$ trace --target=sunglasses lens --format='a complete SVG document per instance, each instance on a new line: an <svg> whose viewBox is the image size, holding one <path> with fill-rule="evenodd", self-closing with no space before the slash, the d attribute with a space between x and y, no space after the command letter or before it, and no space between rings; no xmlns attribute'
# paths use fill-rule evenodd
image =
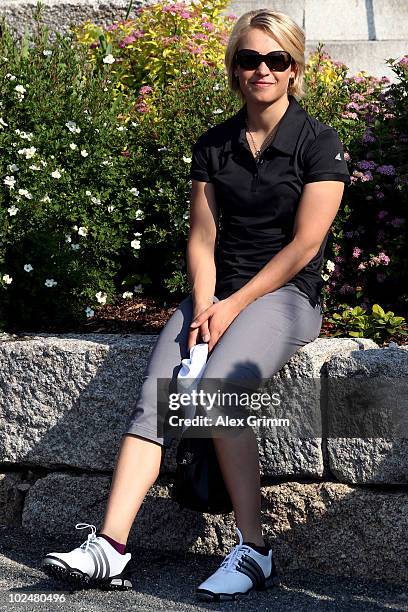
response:
<svg viewBox="0 0 408 612"><path fill-rule="evenodd" d="M291 62L291 56L286 52L272 52L264 56L267 65L270 70L279 72L284 71L288 68ZM243 69L250 70L254 70L259 66L262 57L260 54L244 52L237 52L237 62Z"/></svg>

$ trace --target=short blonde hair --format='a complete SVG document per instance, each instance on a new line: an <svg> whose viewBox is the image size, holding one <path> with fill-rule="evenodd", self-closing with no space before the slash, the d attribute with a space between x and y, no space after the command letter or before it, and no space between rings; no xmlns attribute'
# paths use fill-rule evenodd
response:
<svg viewBox="0 0 408 612"><path fill-rule="evenodd" d="M268 8L247 11L238 18L230 34L224 58L228 79L228 86L233 93L238 95L242 102L245 102L245 98L240 88L239 79L233 74L236 66L234 57L242 37L252 28L259 28L276 40L281 47L291 55L297 67L296 75L293 82L288 85L288 93L301 99L305 94L303 83L305 68L305 31L293 21L287 14L274 11Z"/></svg>

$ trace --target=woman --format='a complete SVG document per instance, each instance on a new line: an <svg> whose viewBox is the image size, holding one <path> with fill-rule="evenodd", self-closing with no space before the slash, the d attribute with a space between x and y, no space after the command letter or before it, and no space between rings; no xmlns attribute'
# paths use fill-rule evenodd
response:
<svg viewBox="0 0 408 612"><path fill-rule="evenodd" d="M147 366L138 401L121 444L103 524L98 534L94 525L78 524L93 529L86 542L69 553L50 553L43 561L44 570L54 575L81 580L109 588L129 588L124 569L132 555L124 553L128 534L144 497L159 475L164 439L157 436L157 378L172 378L181 358L188 357L190 349L199 342L208 342L208 360L201 380L216 378L227 386L231 378L259 380L273 376L300 347L319 337L322 319L320 271L328 233L340 205L345 185L350 181L341 143L335 130L307 114L293 96L303 96L305 33L285 14L264 9L245 12L232 29L225 56L229 87L244 103L239 112L203 133L193 147L190 229L187 251L188 268L193 291L184 299L161 332ZM257 440L250 426L230 436L214 437L214 443L224 480L233 504L239 541L222 563L220 568L199 586L196 592L203 598L215 600L232 599L255 588L264 588L272 585L273 569L272 551L262 536L259 462ZM217 232L220 212L222 216L222 230Z"/></svg>

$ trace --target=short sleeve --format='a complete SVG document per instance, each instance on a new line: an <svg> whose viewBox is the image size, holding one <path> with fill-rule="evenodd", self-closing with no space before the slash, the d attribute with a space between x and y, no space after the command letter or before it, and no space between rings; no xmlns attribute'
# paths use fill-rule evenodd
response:
<svg viewBox="0 0 408 612"><path fill-rule="evenodd" d="M335 129L331 128L322 131L305 153L303 182L306 183L329 180L336 180L341 181L347 184L351 183L350 175L348 169L347 164L344 158L344 152L342 144Z"/></svg>
<svg viewBox="0 0 408 612"><path fill-rule="evenodd" d="M211 182L211 170L209 160L209 149L202 134L192 148L192 158L190 170L190 178L200 181Z"/></svg>

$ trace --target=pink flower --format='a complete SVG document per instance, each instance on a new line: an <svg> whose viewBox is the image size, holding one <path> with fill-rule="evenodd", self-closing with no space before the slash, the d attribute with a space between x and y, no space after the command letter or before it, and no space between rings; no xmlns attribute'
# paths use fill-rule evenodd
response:
<svg viewBox="0 0 408 612"><path fill-rule="evenodd" d="M376 191L375 193L375 197L378 199L383 199L385 197L383 192L379 191Z"/></svg>
<svg viewBox="0 0 408 612"><path fill-rule="evenodd" d="M368 265L364 262L362 262L358 265L358 269L360 270L364 270L366 269L366 265Z"/></svg>
<svg viewBox="0 0 408 612"><path fill-rule="evenodd" d="M360 248L356 247L354 247L353 251L353 255L351 255L355 258L358 258L361 254L362 252Z"/></svg>
<svg viewBox="0 0 408 612"><path fill-rule="evenodd" d="M149 86L145 85L140 88L139 93L142 95L144 95L153 91L153 88Z"/></svg>
<svg viewBox="0 0 408 612"><path fill-rule="evenodd" d="M212 32L214 29L214 25L212 23L205 21L201 24L203 28L209 32Z"/></svg>
<svg viewBox="0 0 408 612"><path fill-rule="evenodd" d="M390 261L390 257L385 254L384 252L380 252L378 256L379 261L385 265L388 265Z"/></svg>
<svg viewBox="0 0 408 612"><path fill-rule="evenodd" d="M380 220L384 219L387 215L388 214L387 211L383 210L381 211L379 211L377 215L377 218Z"/></svg>

